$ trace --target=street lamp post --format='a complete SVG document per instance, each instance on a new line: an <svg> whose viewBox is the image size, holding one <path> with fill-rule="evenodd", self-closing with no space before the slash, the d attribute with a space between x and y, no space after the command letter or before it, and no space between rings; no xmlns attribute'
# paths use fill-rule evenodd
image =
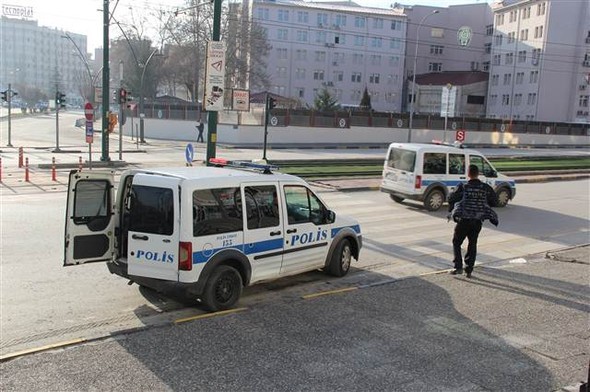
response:
<svg viewBox="0 0 590 392"><path fill-rule="evenodd" d="M154 49L141 68L143 68L140 81L140 114L139 112L140 120L140 138L139 143L145 143L144 132L144 90L143 92L144 86L144 79L146 70L148 65L151 60L156 54L158 51L158 49Z"/></svg>
<svg viewBox="0 0 590 392"><path fill-rule="evenodd" d="M414 96L415 92L416 72L419 41L419 34L420 28L426 19L430 16L439 13L439 10L433 10L432 12L424 16L419 23L417 27L415 48L415 52L413 64L413 68L412 85L410 99L410 117L409 121L408 142L409 143L411 142L411 138L413 126L414 104L416 97Z"/></svg>

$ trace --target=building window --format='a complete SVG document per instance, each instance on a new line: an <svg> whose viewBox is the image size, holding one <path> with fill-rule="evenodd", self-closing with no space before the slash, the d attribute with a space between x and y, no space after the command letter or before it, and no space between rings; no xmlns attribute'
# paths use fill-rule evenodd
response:
<svg viewBox="0 0 590 392"><path fill-rule="evenodd" d="M579 100L579 106L585 108L589 106L589 102L590 96L588 95L580 95Z"/></svg>
<svg viewBox="0 0 590 392"><path fill-rule="evenodd" d="M537 94L535 93L529 93L527 99L527 104L530 105L534 105L536 102L536 98Z"/></svg>
<svg viewBox="0 0 590 392"><path fill-rule="evenodd" d="M278 10L278 21L282 21L287 22L289 21L289 11L287 10Z"/></svg>
<svg viewBox="0 0 590 392"><path fill-rule="evenodd" d="M395 67L399 66L400 62L400 57L398 56L390 56L389 59L389 65L393 67Z"/></svg>
<svg viewBox="0 0 590 392"><path fill-rule="evenodd" d="M325 62L326 60L326 52L324 51L315 51L315 61L318 62Z"/></svg>
<svg viewBox="0 0 590 392"><path fill-rule="evenodd" d="M304 11L298 11L297 14L297 21L300 23L308 23L309 19L309 13Z"/></svg>
<svg viewBox="0 0 590 392"><path fill-rule="evenodd" d="M393 49L400 49L401 47L401 42L402 42L400 38L392 38L390 42L390 48Z"/></svg>
<svg viewBox="0 0 590 392"><path fill-rule="evenodd" d="M307 59L307 50L303 49L297 49L296 52L296 58L297 60L306 61Z"/></svg>
<svg viewBox="0 0 590 392"><path fill-rule="evenodd" d="M360 65L364 63L364 58L363 54L359 53L354 53L353 56L353 64L355 64Z"/></svg>
<svg viewBox="0 0 590 392"><path fill-rule="evenodd" d="M503 41L503 36L501 34L497 34L495 37L495 45L497 46L501 46Z"/></svg>
<svg viewBox="0 0 590 392"><path fill-rule="evenodd" d="M540 59L541 51L541 49L533 49L532 52L532 58L531 56L532 63L533 65L537 65Z"/></svg>
<svg viewBox="0 0 590 392"><path fill-rule="evenodd" d="M346 25L346 15L342 15L338 14L335 18L335 25L341 27L347 26Z"/></svg>
<svg viewBox="0 0 590 392"><path fill-rule="evenodd" d="M503 82L505 82L502 84L506 85L510 85L511 83L511 76L513 75L509 74L504 74L504 78Z"/></svg>
<svg viewBox="0 0 590 392"><path fill-rule="evenodd" d="M528 40L528 29L522 29L520 33L520 39L521 41L525 41Z"/></svg>
<svg viewBox="0 0 590 392"><path fill-rule="evenodd" d="M317 31L316 34L316 43L326 43L327 37L327 32L325 31Z"/></svg>
<svg viewBox="0 0 590 392"><path fill-rule="evenodd" d="M376 29L383 29L384 21L382 18L373 18L373 28Z"/></svg>
<svg viewBox="0 0 590 392"><path fill-rule="evenodd" d="M494 32L493 25L487 25L486 28L486 36L490 36L493 35L493 30Z"/></svg>
<svg viewBox="0 0 590 392"><path fill-rule="evenodd" d="M524 72L518 72L516 75L515 83L518 84L522 84L524 80Z"/></svg>
<svg viewBox="0 0 590 392"><path fill-rule="evenodd" d="M510 98L509 94L503 94L502 97L502 105L504 106L508 106L510 103Z"/></svg>
<svg viewBox="0 0 590 392"><path fill-rule="evenodd" d="M297 68L295 74L295 78L298 80L304 80L306 75L306 69L304 68Z"/></svg>
<svg viewBox="0 0 590 392"><path fill-rule="evenodd" d="M490 95L490 99L489 102L491 106L495 106L497 103L497 97L499 97L495 94L491 94L493 95Z"/></svg>
<svg viewBox="0 0 590 392"><path fill-rule="evenodd" d="M365 28L366 24L366 17L355 16L355 27L360 28Z"/></svg>
<svg viewBox="0 0 590 392"><path fill-rule="evenodd" d="M430 53L434 55L442 55L444 47L441 45L430 45Z"/></svg>
<svg viewBox="0 0 590 392"><path fill-rule="evenodd" d="M529 83L533 84L538 82L538 76L539 72L537 71L531 71L530 74Z"/></svg>
<svg viewBox="0 0 590 392"><path fill-rule="evenodd" d="M499 26L504 24L504 14L499 14L497 15L496 16L496 25L498 25Z"/></svg>
<svg viewBox="0 0 590 392"><path fill-rule="evenodd" d="M324 71L322 70L314 70L314 74L313 79L316 80L324 80Z"/></svg>
<svg viewBox="0 0 590 392"><path fill-rule="evenodd" d="M493 61L493 65L500 65L501 61L501 55L499 54L495 55L494 54Z"/></svg>
<svg viewBox="0 0 590 392"><path fill-rule="evenodd" d="M356 101L360 100L361 96L361 91L359 90L352 90L351 95L351 100Z"/></svg>
<svg viewBox="0 0 590 392"><path fill-rule="evenodd" d="M362 74L359 72L352 72L351 77L351 82L356 83L360 83L362 79Z"/></svg>
<svg viewBox="0 0 590 392"><path fill-rule="evenodd" d="M441 72L442 70L442 63L435 63L431 62L430 64L429 62L429 72Z"/></svg>
<svg viewBox="0 0 590 392"><path fill-rule="evenodd" d="M380 76L380 74L378 73L371 73L369 77L369 83L375 84L379 84Z"/></svg>
<svg viewBox="0 0 590 392"><path fill-rule="evenodd" d="M546 10L546 5L545 3L541 3L537 5L537 16L544 15Z"/></svg>
<svg viewBox="0 0 590 392"><path fill-rule="evenodd" d="M288 57L288 50L285 48L277 48L277 58L283 60L287 59Z"/></svg>
<svg viewBox="0 0 590 392"><path fill-rule="evenodd" d="M278 29L277 31L277 35L279 40L288 40L288 29Z"/></svg>
<svg viewBox="0 0 590 392"><path fill-rule="evenodd" d="M371 47L376 48L381 48L382 46L382 38L380 37L372 37L371 40Z"/></svg>
<svg viewBox="0 0 590 392"><path fill-rule="evenodd" d="M508 38L507 43L509 44L515 42L516 36L516 32L511 32L508 34Z"/></svg>
<svg viewBox="0 0 590 392"><path fill-rule="evenodd" d="M345 45L346 43L346 35L342 33L335 35L334 39L334 43L336 44L340 44Z"/></svg>
<svg viewBox="0 0 590 392"><path fill-rule="evenodd" d="M488 61L484 62L483 61L482 67L483 71L489 71L490 67L490 62Z"/></svg>
<svg viewBox="0 0 590 392"><path fill-rule="evenodd" d="M333 74L333 80L337 82L342 82L343 80L343 72L341 71L334 71Z"/></svg>
<svg viewBox="0 0 590 392"><path fill-rule="evenodd" d="M509 12L509 22L513 22L517 20L517 11L515 10Z"/></svg>
<svg viewBox="0 0 590 392"><path fill-rule="evenodd" d="M296 88L297 94L299 98L304 98L305 93L305 89L303 88Z"/></svg>
<svg viewBox="0 0 590 392"><path fill-rule="evenodd" d="M381 55L371 55L371 64L374 65L378 66L381 65Z"/></svg>
<svg viewBox="0 0 590 392"><path fill-rule="evenodd" d="M402 22L398 20L394 20L392 21L391 22L391 30L401 30L402 28Z"/></svg>
<svg viewBox="0 0 590 392"><path fill-rule="evenodd" d="M531 11L531 7L525 7L523 10L523 14L522 18L525 19L531 18L530 17Z"/></svg>
<svg viewBox="0 0 590 392"><path fill-rule="evenodd" d="M514 104L515 106L519 106L521 104L522 100L522 94L520 93L516 94L515 93L514 100Z"/></svg>
<svg viewBox="0 0 590 392"><path fill-rule="evenodd" d="M513 60L514 54L512 53L507 53L505 56L505 63L506 65L513 64Z"/></svg>
<svg viewBox="0 0 590 392"><path fill-rule="evenodd" d="M519 63L526 62L526 50L523 50L518 52L518 61Z"/></svg>
<svg viewBox="0 0 590 392"><path fill-rule="evenodd" d="M327 27L328 25L328 14L326 13L318 13L317 16L317 22L318 26L322 27L325 26Z"/></svg>
<svg viewBox="0 0 590 392"><path fill-rule="evenodd" d="M355 36L355 46L363 46L365 45L364 36L357 36L359 35Z"/></svg>
<svg viewBox="0 0 590 392"><path fill-rule="evenodd" d="M488 43L484 44L484 49L486 54L490 54L492 50L492 45L491 43Z"/></svg>
<svg viewBox="0 0 590 392"><path fill-rule="evenodd" d="M263 20L268 20L269 18L269 9L267 8L258 8L257 13L257 15L258 19Z"/></svg>
<svg viewBox="0 0 590 392"><path fill-rule="evenodd" d="M543 26L538 26L536 27L535 28L535 33L534 38L542 38L543 34Z"/></svg>
<svg viewBox="0 0 590 392"><path fill-rule="evenodd" d="M298 30L297 33L297 41L300 42L308 42L308 32L304 30Z"/></svg>

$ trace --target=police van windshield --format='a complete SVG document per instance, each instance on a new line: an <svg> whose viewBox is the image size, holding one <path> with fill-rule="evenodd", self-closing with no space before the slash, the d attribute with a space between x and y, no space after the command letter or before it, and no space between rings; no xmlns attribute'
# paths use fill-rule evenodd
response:
<svg viewBox="0 0 590 392"><path fill-rule="evenodd" d="M129 220L129 231L165 235L169 235L173 234L174 228L174 218L173 193L171 189L155 187L134 185L131 191L131 204Z"/></svg>
<svg viewBox="0 0 590 392"><path fill-rule="evenodd" d="M415 167L416 153L415 151L406 150L398 148L391 148L388 159L388 166L392 168L404 171L413 172Z"/></svg>

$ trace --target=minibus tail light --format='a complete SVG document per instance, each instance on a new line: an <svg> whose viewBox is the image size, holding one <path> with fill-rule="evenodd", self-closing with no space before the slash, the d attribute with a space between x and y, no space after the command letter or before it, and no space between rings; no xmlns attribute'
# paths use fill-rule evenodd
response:
<svg viewBox="0 0 590 392"><path fill-rule="evenodd" d="M179 260L178 269L185 271L192 271L192 242L179 242Z"/></svg>
<svg viewBox="0 0 590 392"><path fill-rule="evenodd" d="M419 175L417 175L415 179L415 189L420 189L421 187L421 176Z"/></svg>

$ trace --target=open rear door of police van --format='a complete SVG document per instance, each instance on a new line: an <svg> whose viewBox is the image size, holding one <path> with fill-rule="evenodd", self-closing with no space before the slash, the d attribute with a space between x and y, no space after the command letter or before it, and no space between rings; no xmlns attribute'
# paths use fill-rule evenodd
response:
<svg viewBox="0 0 590 392"><path fill-rule="evenodd" d="M69 178L65 226L65 233L64 266L111 260L114 256L114 192L113 188L114 180L114 172L85 172L71 171Z"/></svg>
<svg viewBox="0 0 590 392"><path fill-rule="evenodd" d="M179 187L180 179L158 175L146 174L136 174L133 179L129 203L128 242L128 250L127 259L129 275L173 281L178 281L180 221ZM189 209L185 213L191 214L193 210Z"/></svg>

